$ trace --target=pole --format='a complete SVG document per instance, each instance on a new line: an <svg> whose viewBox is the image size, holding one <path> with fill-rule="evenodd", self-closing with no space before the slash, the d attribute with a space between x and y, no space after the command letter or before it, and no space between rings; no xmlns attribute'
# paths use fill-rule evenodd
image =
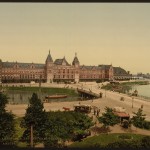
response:
<svg viewBox="0 0 150 150"><path fill-rule="evenodd" d="M133 107L133 103L134 97L132 97L132 109Z"/></svg>
<svg viewBox="0 0 150 150"><path fill-rule="evenodd" d="M41 100L41 78L42 78L40 74L39 81L39 96Z"/></svg>
<svg viewBox="0 0 150 150"><path fill-rule="evenodd" d="M31 137L30 141L31 140L30 143L31 141L31 146L33 149L33 125L31 123L31 136L30 134Z"/></svg>

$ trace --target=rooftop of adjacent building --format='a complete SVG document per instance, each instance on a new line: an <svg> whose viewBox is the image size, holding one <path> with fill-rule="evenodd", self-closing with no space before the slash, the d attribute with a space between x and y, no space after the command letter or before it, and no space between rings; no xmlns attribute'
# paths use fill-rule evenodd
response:
<svg viewBox="0 0 150 150"><path fill-rule="evenodd" d="M115 75L119 74L120 76L120 74L125 75L123 74L128 74L127 71L126 72L123 68L119 67L113 67L114 73Z"/></svg>

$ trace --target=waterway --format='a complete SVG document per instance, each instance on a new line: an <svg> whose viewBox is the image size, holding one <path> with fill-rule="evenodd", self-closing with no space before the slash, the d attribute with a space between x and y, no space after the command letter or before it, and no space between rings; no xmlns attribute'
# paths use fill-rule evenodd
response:
<svg viewBox="0 0 150 150"><path fill-rule="evenodd" d="M135 90L139 91L138 92L138 94L139 96L150 100L150 84L146 85L136 85L132 86L132 90L130 91L131 93Z"/></svg>
<svg viewBox="0 0 150 150"><path fill-rule="evenodd" d="M33 92L25 91L7 91L6 93L9 99L8 100L10 104L28 104L29 102L29 100L32 96ZM49 102L58 101L73 101L78 100L78 97L69 96L66 98L54 99L50 99ZM45 99L45 96L48 96L48 93L40 93L38 92L37 94L40 99L43 100Z"/></svg>

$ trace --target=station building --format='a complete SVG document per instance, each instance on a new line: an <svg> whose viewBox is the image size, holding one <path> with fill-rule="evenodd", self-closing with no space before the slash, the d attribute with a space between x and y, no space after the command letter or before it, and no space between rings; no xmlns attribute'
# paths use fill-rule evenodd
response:
<svg viewBox="0 0 150 150"><path fill-rule="evenodd" d="M49 83L56 82L63 82L68 81L77 83L81 81L87 82L85 81L92 81L103 80L101 81L108 80L113 80L114 78L114 67L111 65L107 65L89 66L81 65L76 53L71 64L68 63L65 57L64 57L60 59L56 59L54 62L49 50L49 53L46 59L45 63L41 64L37 63L30 63L10 62L4 62L0 59L0 82L5 83L28 83L32 81L39 82L45 82Z"/></svg>

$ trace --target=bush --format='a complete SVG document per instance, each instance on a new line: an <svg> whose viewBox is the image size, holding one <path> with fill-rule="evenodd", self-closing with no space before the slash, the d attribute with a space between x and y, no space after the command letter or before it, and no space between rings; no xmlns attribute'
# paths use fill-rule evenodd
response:
<svg viewBox="0 0 150 150"><path fill-rule="evenodd" d="M150 127L150 122L148 121L144 121L143 125L144 129L148 129L149 131Z"/></svg>
<svg viewBox="0 0 150 150"><path fill-rule="evenodd" d="M150 148L150 136L145 136L147 137L143 137L141 141L141 144L143 148Z"/></svg>

